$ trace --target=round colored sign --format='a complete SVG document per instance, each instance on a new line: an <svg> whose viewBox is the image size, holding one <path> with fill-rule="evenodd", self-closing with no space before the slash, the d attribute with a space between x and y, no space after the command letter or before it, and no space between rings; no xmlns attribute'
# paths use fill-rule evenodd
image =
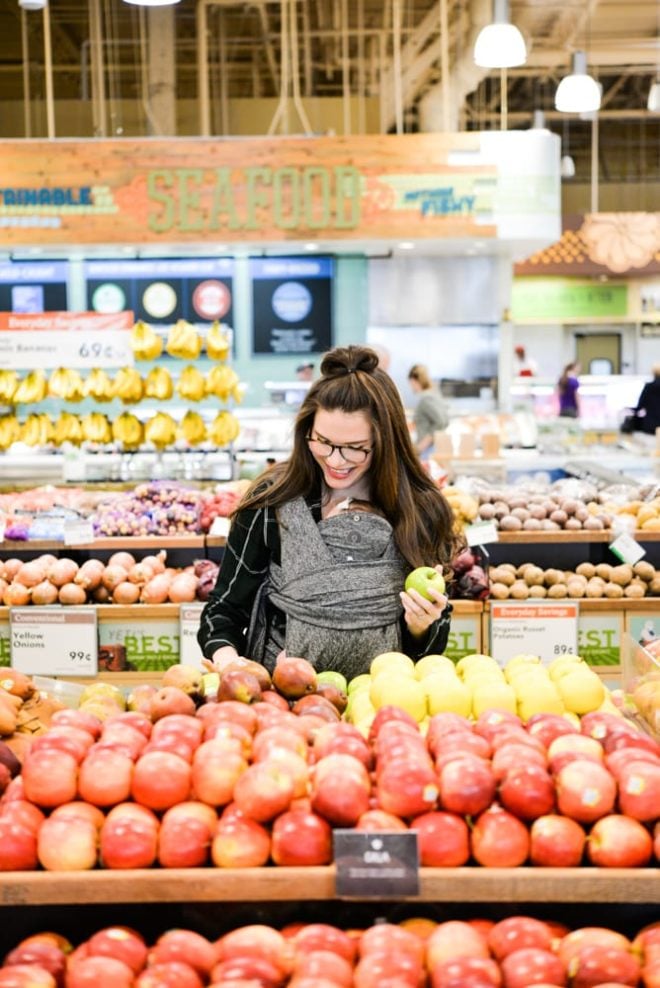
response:
<svg viewBox="0 0 660 988"><path fill-rule="evenodd" d="M155 318L164 318L172 314L177 304L177 295L173 288L168 284L164 282L154 282L145 289L142 300L144 308L149 315Z"/></svg>
<svg viewBox="0 0 660 988"><path fill-rule="evenodd" d="M92 306L94 311L103 314L115 314L124 310L126 302L125 293L121 287L113 283L104 283L95 289L92 296Z"/></svg>
<svg viewBox="0 0 660 988"><path fill-rule="evenodd" d="M215 280L207 280L198 284L195 288L192 295L192 303L195 311L202 319L220 319L228 312L231 305L231 294L227 286L222 282Z"/></svg>
<svg viewBox="0 0 660 988"><path fill-rule="evenodd" d="M301 321L310 313L313 303L312 295L304 285L295 281L281 283L274 292L272 298L272 307L274 312L282 321L292 323Z"/></svg>

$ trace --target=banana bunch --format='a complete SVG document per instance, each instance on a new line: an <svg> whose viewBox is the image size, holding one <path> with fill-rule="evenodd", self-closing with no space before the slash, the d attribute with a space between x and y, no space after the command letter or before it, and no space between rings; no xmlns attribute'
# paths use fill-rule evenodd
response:
<svg viewBox="0 0 660 988"><path fill-rule="evenodd" d="M112 436L115 441L120 442L126 448L136 448L141 444L144 438L144 429L142 424L138 418L131 413L125 412L112 422Z"/></svg>
<svg viewBox="0 0 660 988"><path fill-rule="evenodd" d="M143 398L143 384L142 379L138 371L131 367L123 367L118 371L113 383L113 391L114 397L120 398L124 404L130 404L138 402Z"/></svg>
<svg viewBox="0 0 660 988"><path fill-rule="evenodd" d="M39 370L29 372L19 383L16 388L13 398L14 402L20 404L31 404L42 401L46 398L48 390L48 383L43 371Z"/></svg>
<svg viewBox="0 0 660 988"><path fill-rule="evenodd" d="M162 340L155 332L151 326L143 321L137 321L131 331L130 341L132 349L137 360L153 360L159 357L162 351Z"/></svg>
<svg viewBox="0 0 660 988"><path fill-rule="evenodd" d="M54 442L59 446L66 442L76 445L80 445L84 438L82 426L78 416L63 410L54 424Z"/></svg>
<svg viewBox="0 0 660 988"><path fill-rule="evenodd" d="M145 439L149 442L153 443L157 448L163 448L172 444L176 439L177 429L177 425L175 421L169 414L165 413L159 412L145 424Z"/></svg>
<svg viewBox="0 0 660 988"><path fill-rule="evenodd" d="M21 428L19 423L14 415L5 415L0 417L0 449L5 450L15 442L19 441L21 437Z"/></svg>
<svg viewBox="0 0 660 988"><path fill-rule="evenodd" d="M78 371L66 368L58 368L51 373L48 385L48 396L68 401L75 402L82 400L84 393L84 383L82 378Z"/></svg>
<svg viewBox="0 0 660 988"><path fill-rule="evenodd" d="M101 444L111 443L112 439L112 433L110 423L106 416L98 412L93 412L84 416L81 420L81 424L84 440L90 442Z"/></svg>
<svg viewBox="0 0 660 988"><path fill-rule="evenodd" d="M156 366L151 369L144 380L144 398L155 398L161 400L167 400L171 398L173 393L173 383L169 372L164 368Z"/></svg>
<svg viewBox="0 0 660 988"><path fill-rule="evenodd" d="M230 346L228 335L220 322L216 320L212 324L208 332L206 340L206 348L208 357L213 360L222 361L226 360L229 356Z"/></svg>
<svg viewBox="0 0 660 988"><path fill-rule="evenodd" d="M191 446L195 446L205 441L206 437L206 426L200 414L191 410L188 410L179 424L177 431L177 438L185 440Z"/></svg>
<svg viewBox="0 0 660 988"><path fill-rule="evenodd" d="M111 379L105 371L95 367L86 378L84 382L84 396L91 398L98 402L110 401L114 398L113 389L113 383Z"/></svg>
<svg viewBox="0 0 660 988"><path fill-rule="evenodd" d="M220 447L224 446L233 441L238 437L240 430L239 422L233 414L227 410L223 410L217 414L215 418L208 427L208 437L216 446Z"/></svg>
<svg viewBox="0 0 660 988"><path fill-rule="evenodd" d="M0 404L8 405L13 403L15 393L19 380L17 372L13 370L6 370L0 370Z"/></svg>
<svg viewBox="0 0 660 988"><path fill-rule="evenodd" d="M205 395L205 378L197 368L191 364L183 369L176 385L176 390L180 397L189 401L200 401Z"/></svg>
<svg viewBox="0 0 660 988"><path fill-rule="evenodd" d="M193 326L185 320L180 319L170 328L166 344L166 350L171 356L182 359L194 360L198 358L201 351L202 339Z"/></svg>
<svg viewBox="0 0 660 988"><path fill-rule="evenodd" d="M219 365L212 368L208 374L206 380L206 394L215 396L224 402L238 391L239 378L235 371L230 367L226 365Z"/></svg>
<svg viewBox="0 0 660 988"><path fill-rule="evenodd" d="M54 439L54 431L53 426L48 415L44 413L34 413L29 415L21 427L20 440L28 446L42 446L46 445Z"/></svg>

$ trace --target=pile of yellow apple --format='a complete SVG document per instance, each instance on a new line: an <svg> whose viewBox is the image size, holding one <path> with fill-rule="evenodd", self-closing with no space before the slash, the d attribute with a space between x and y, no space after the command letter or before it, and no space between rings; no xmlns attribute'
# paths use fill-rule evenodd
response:
<svg viewBox="0 0 660 988"><path fill-rule="evenodd" d="M355 677L348 685L348 702L345 718L367 731L377 711L383 706L394 705L404 709L423 727L434 714L446 711L477 719L486 709L499 708L517 715L525 722L538 713L564 714L578 723L581 715L600 709L618 712L599 676L576 654L563 654L545 665L537 655L521 654L510 659L503 668L490 656L477 653L465 656L455 663L445 655L427 655L416 663L404 653L388 652L378 656L372 661L369 673Z"/></svg>

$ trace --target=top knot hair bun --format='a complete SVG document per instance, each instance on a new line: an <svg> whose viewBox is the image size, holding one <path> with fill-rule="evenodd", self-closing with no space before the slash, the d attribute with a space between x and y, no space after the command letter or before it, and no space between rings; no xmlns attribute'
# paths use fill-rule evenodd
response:
<svg viewBox="0 0 660 988"><path fill-rule="evenodd" d="M339 377L360 371L370 374L378 367L379 359L377 353L368 347L351 345L347 347L338 347L325 354L320 366L321 374L325 377Z"/></svg>

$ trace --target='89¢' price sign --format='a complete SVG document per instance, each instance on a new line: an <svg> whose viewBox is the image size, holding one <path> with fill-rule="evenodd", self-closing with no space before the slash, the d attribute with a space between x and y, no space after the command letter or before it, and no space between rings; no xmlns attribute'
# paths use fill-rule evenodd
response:
<svg viewBox="0 0 660 988"><path fill-rule="evenodd" d="M11 637L10 642L12 667L28 675L41 675L96 676L98 667L97 609L89 607L49 607L10 608Z"/></svg>

